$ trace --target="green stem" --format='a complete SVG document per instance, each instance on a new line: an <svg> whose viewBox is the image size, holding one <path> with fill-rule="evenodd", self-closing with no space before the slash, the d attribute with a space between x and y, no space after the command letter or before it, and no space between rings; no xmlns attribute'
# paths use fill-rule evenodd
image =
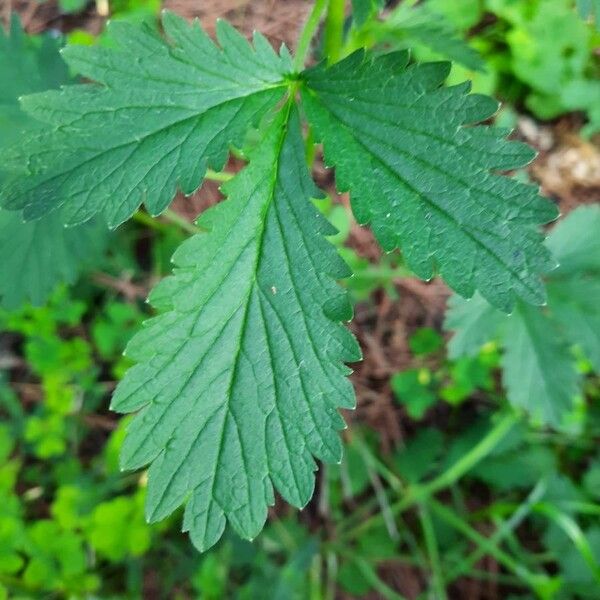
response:
<svg viewBox="0 0 600 600"><path fill-rule="evenodd" d="M554 521L557 526L561 528L564 532L571 540L590 570L590 571L597 583L600 583L600 570L593 550L588 540L578 524L572 517L555 506L544 502L540 502L533 507L534 511L545 516Z"/></svg>
<svg viewBox="0 0 600 600"><path fill-rule="evenodd" d="M514 413L508 413L490 430L484 438L440 476L425 484L408 487L404 496L390 507L390 511L395 515L403 512L418 503L425 502L437 492L453 484L489 454L499 443L519 419ZM376 514L346 532L341 531L339 539L354 538L366 530L382 522L383 518L381 514Z"/></svg>
<svg viewBox="0 0 600 600"><path fill-rule="evenodd" d="M310 43L316 32L322 16L328 4L328 0L316 0L305 24L301 32L298 40L294 62L294 68L298 71L302 70L306 62L310 49Z"/></svg>
<svg viewBox="0 0 600 600"><path fill-rule="evenodd" d="M338 61L341 55L343 43L345 14L345 0L329 0L328 12L327 13L325 34L324 47L327 58L328 64L332 64Z"/></svg>
<svg viewBox="0 0 600 600"><path fill-rule="evenodd" d="M373 589L383 598L387 600L406 600L406 598L393 590L384 582L380 578L373 566L364 559L349 551L347 549L340 554L345 558L354 564L365 580L369 582Z"/></svg>
<svg viewBox="0 0 600 600"><path fill-rule="evenodd" d="M490 543L498 545L504 538L518 527L531 512L533 505L545 494L547 487L546 480L541 480L532 491L522 504L518 506L510 518L499 526L494 534L489 539ZM474 564L476 564L485 554L485 550L479 546L473 553L466 557L457 565L453 568L447 578L447 582L450 583L463 574L469 572Z"/></svg>
<svg viewBox="0 0 600 600"><path fill-rule="evenodd" d="M440 560L438 545L434 526L426 504L422 504L419 508L419 515L423 532L424 539L430 564L436 600L447 600L446 587Z"/></svg>
<svg viewBox="0 0 600 600"><path fill-rule="evenodd" d="M548 598L549 579L546 575L531 573L527 568L520 564L508 554L499 548L493 543L470 526L442 504L431 498L428 503L431 508L438 516L442 520L479 546L506 568L511 571L529 585L531 589L535 591L540 598Z"/></svg>
<svg viewBox="0 0 600 600"><path fill-rule="evenodd" d="M194 234L200 233L202 230L186 219L170 209L166 209L161 216L165 219L179 226L183 230L189 233Z"/></svg>
<svg viewBox="0 0 600 600"><path fill-rule="evenodd" d="M483 439L438 477L420 487L420 494L428 497L456 482L489 454L499 443L518 421L518 416L512 412L507 414L501 419L498 422Z"/></svg>
<svg viewBox="0 0 600 600"><path fill-rule="evenodd" d="M162 222L158 219L152 217L142 210L137 210L133 215L131 219L145 226L158 231L167 231L169 228L168 224Z"/></svg>

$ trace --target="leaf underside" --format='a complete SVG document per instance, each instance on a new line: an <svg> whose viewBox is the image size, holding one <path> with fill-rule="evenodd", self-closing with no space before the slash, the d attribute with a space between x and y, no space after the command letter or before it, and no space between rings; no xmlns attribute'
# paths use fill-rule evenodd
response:
<svg viewBox="0 0 600 600"><path fill-rule="evenodd" d="M131 341L126 353L140 363L130 370L117 389L111 406L120 412L140 411L129 428L121 459L124 468L137 468L150 462L147 511L150 520L162 519L187 499L184 524L196 546L203 551L219 540L227 520L242 537L253 539L264 525L268 506L273 503L273 485L290 504L303 507L313 494L315 458L330 462L341 460L342 446L337 432L344 424L336 409L354 407L354 394L343 362L359 360L360 354L354 338L337 321L350 317L349 305L334 280L349 273L324 236L333 231L309 200L316 194L307 170L297 114L294 109L288 123L284 110L269 129L247 168L225 187L229 199L204 213L199 223L207 232L188 239L175 254L175 274L160 283L151 295L151 302L164 313L146 323L146 328Z"/></svg>

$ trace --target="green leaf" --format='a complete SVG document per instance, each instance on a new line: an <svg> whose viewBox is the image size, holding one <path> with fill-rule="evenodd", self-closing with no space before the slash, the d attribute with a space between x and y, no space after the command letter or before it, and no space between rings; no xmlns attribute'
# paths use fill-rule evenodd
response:
<svg viewBox="0 0 600 600"><path fill-rule="evenodd" d="M553 321L541 309L520 303L514 313L508 320L505 337L505 352L502 363L503 369L503 382L511 403L524 409L542 422L557 426L561 424L564 414L572 409L574 399L579 392L579 377L568 344L562 339Z"/></svg>
<svg viewBox="0 0 600 600"><path fill-rule="evenodd" d="M409 267L421 278L430 279L437 270L460 295L471 297L477 289L490 302L506 311L510 311L517 297L535 304L543 303L546 294L538 275L552 265L536 225L556 218L556 208L538 195L537 188L499 175L494 171L522 166L534 157L533 151L524 144L505 140L506 130L489 127L465 127L492 116L497 104L487 97L468 94L468 84L448 88L440 86L449 72L449 63L436 63L408 66L408 54L404 52L372 57L360 51L330 68L320 65L305 72L302 96L307 115L318 139L324 142L326 164L336 167L337 184L340 191L350 190L354 213L360 223L371 223L375 233L386 251L399 246Z"/></svg>
<svg viewBox="0 0 600 600"><path fill-rule="evenodd" d="M437 400L436 394L427 386L430 375L428 371L416 369L409 369L393 375L390 381L391 386L397 401L405 407L409 416L414 419L422 419L429 408L435 404ZM426 383L421 380L425 379Z"/></svg>
<svg viewBox="0 0 600 600"><path fill-rule="evenodd" d="M19 108L19 96L58 87L69 82L68 70L59 53L62 43L60 39L50 35L36 36L28 36L23 30L16 14L11 20L10 30L6 32L0 26L0 80L2 84L0 88L0 145L21 141L23 129L32 127L32 120Z"/></svg>
<svg viewBox="0 0 600 600"><path fill-rule="evenodd" d="M600 229L600 205L579 207L554 227L546 242L560 266L547 275L548 307L535 309L519 302L514 314L509 317L500 313L479 296L468 302L455 296L451 298L444 328L455 331L449 347L452 358L475 354L486 341L499 338L504 348L503 378L510 402L527 410L545 422L558 426L564 413L572 408L574 398L581 393L580 380L571 346L578 345L596 370L600 373L600 241L597 234Z"/></svg>
<svg viewBox="0 0 600 600"><path fill-rule="evenodd" d="M560 324L563 335L571 344L580 346L585 356L590 360L596 372L600 373L600 279L584 276L555 281L551 280L548 285L549 305L555 320Z"/></svg>
<svg viewBox="0 0 600 600"><path fill-rule="evenodd" d="M38 306L45 302L58 283L73 283L83 268L97 263L105 246L107 228L97 220L71 228L64 228L61 213L54 213L36 221L24 223L20 212L0 210L0 255L4 257L0 264L0 305L6 308L16 308L26 301Z"/></svg>
<svg viewBox="0 0 600 600"><path fill-rule="evenodd" d="M106 243L106 228L97 220L86 225L65 229L62 215L58 212L31 223L24 223L21 212L0 211L0 252L3 258L0 264L0 305L6 308L14 308L25 302L30 302L36 305L44 303L58 283L73 283L83 268L97 261ZM0 27L0 79L3 83L0 93L0 146L20 140L24 132L38 131L41 126L20 110L17 98L23 94L56 87L69 81L67 69L59 54L61 42L47 35L39 37L25 35L16 16L11 23L11 31L6 35ZM4 185L4 177L0 176L0 184Z"/></svg>
<svg viewBox="0 0 600 600"><path fill-rule="evenodd" d="M393 461L398 473L409 482L414 483L419 481L432 471L442 452L444 447L444 441L443 434L440 430L432 428L422 428L417 431L414 437L409 440L405 448L395 453Z"/></svg>
<svg viewBox="0 0 600 600"><path fill-rule="evenodd" d="M572 212L554 227L547 241L547 246L554 255L559 264L558 268L550 274L552 278L577 275L586 272L593 274L600 274L600 237L598 233L600 229L600 205L581 206Z"/></svg>
<svg viewBox="0 0 600 600"><path fill-rule="evenodd" d="M443 345L444 341L441 335L433 329L428 327L424 327L419 329L413 334L410 337L408 341L412 353L416 355L428 355L433 353L440 349Z"/></svg>
<svg viewBox="0 0 600 600"><path fill-rule="evenodd" d="M507 316L501 313L482 298L479 294L475 294L472 299L465 299L454 294L449 300L444 323L444 328L448 331L453 331L454 333L448 345L448 352L449 358L454 359L464 356L473 356L480 350L483 345L501 335L502 329L506 322Z"/></svg>
<svg viewBox="0 0 600 600"><path fill-rule="evenodd" d="M579 345L596 370L600 373L600 239L598 235L600 228L600 205L592 205L579 207L555 227L548 239L548 245L560 264L559 268L550 274L548 284L549 306L554 317L561 326L564 336L574 345Z"/></svg>
<svg viewBox="0 0 600 600"><path fill-rule="evenodd" d="M254 539L264 524L275 487L288 502L302 508L310 499L314 486L315 457L328 462L340 462L342 449L337 430L344 426L337 409L354 407L354 394L343 362L356 361L361 356L354 338L338 322L352 316L346 298L334 280L348 275L347 268L324 237L335 232L309 199L317 193L307 171L298 115L289 105L282 110L261 141L248 167L224 187L229 199L204 213L198 223L206 232L188 239L174 255L175 272L153 290L150 300L163 314L147 322L144 329L133 338L126 353L140 363L131 369L117 389L112 408L121 412L140 411L129 427L122 453L122 466L131 469L150 463L146 516L152 521L161 519L187 500L184 523L195 545L203 551L219 541L227 520L241 537Z"/></svg>
<svg viewBox="0 0 600 600"><path fill-rule="evenodd" d="M432 12L427 5L419 5L415 7L409 7L401 3L387 21L382 24L382 28L389 39L406 42L410 46L418 45L426 47L445 58L452 60L474 71L485 71L485 64L478 52L467 44L459 35L445 15Z"/></svg>
<svg viewBox="0 0 600 600"><path fill-rule="evenodd" d="M352 0L352 14L354 23L356 27L360 27L365 24L365 22L383 8L385 4L385 0Z"/></svg>
<svg viewBox="0 0 600 600"><path fill-rule="evenodd" d="M509 401L515 406L522 408L542 422L554 425L560 425L563 415L572 409L574 399L580 391L580 383L573 355L556 322L545 310L519 302L513 314L509 316L504 315L479 298L471 313L467 310L470 304L461 299L452 300L445 326L456 330L450 345L452 358L475 354L484 342L499 336L504 350L502 361L503 381Z"/></svg>
<svg viewBox="0 0 600 600"><path fill-rule="evenodd" d="M63 218L69 224L81 223L102 212L112 227L126 220L143 202L152 216L161 213L171 201L177 189L189 195L200 186L207 166L219 170L224 166L230 144L240 145L247 129L280 101L287 89L286 74L291 71L291 59L284 47L279 57L263 36L255 34L253 47L232 27L221 21L217 28L218 48L196 22L192 24L170 13L165 13L162 22L166 40L147 27L115 22L110 26L110 36L116 48L72 46L65 49L64 56L71 68L97 83L73 86L24 98L23 105L30 114L52 125L48 131L28 139L8 153L7 160L17 166L27 165L27 172L14 175L2 191L2 205L12 209L23 209L26 219L33 219L61 207Z"/></svg>
<svg viewBox="0 0 600 600"><path fill-rule="evenodd" d="M88 4L88 0L59 0L59 4L61 11L68 13L75 13L81 11Z"/></svg>
<svg viewBox="0 0 600 600"><path fill-rule="evenodd" d="M494 489L507 492L517 489L525 489L533 487L543 476L549 476L556 472L557 468L555 457L551 450L545 446L531 445L533 446L522 446L515 450L488 457L471 471L470 476L483 481Z"/></svg>
<svg viewBox="0 0 600 600"><path fill-rule="evenodd" d="M144 521L143 500L143 495L140 489L134 496L120 496L99 504L93 510L87 530L89 541L98 554L114 562L122 562L125 558L140 556L147 552L151 543L151 530Z"/></svg>

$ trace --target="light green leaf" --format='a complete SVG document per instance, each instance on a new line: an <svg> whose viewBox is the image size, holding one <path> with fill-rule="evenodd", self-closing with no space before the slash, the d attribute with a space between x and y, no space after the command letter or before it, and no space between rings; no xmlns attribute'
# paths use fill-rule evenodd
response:
<svg viewBox="0 0 600 600"><path fill-rule="evenodd" d="M380 27L390 40L403 41L409 46L420 45L426 47L445 58L455 61L474 71L485 71L485 63L477 51L461 38L450 22L444 15L431 11L427 5L422 4L415 7L411 7L401 4Z"/></svg>
<svg viewBox="0 0 600 600"><path fill-rule="evenodd" d="M0 254L4 258L0 263L0 305L6 308L16 308L26 301L38 306L45 302L58 283L73 283L83 268L96 264L106 244L107 230L98 220L68 229L63 225L60 213L54 213L34 222L24 223L20 212L0 210Z"/></svg>
<svg viewBox="0 0 600 600"><path fill-rule="evenodd" d="M33 137L8 153L7 160L17 166L27 165L27 175L16 173L2 192L2 203L6 208L23 209L26 219L33 219L61 207L64 220L71 224L81 223L102 212L111 226L116 226L130 216L143 201L151 215L160 214L171 201L178 188L188 195L200 186L207 166L221 170L231 144L240 144L247 129L276 105L286 91L285 75L291 70L291 61L286 49L279 57L261 34L255 34L253 48L235 29L221 21L217 27L218 48L196 23L190 24L169 12L163 15L164 39L148 27L114 22L110 28L111 39L117 48L70 46L63 55L72 68L97 83L65 87L61 90L29 96L23 100L23 106L36 118L52 124L50 131Z"/></svg>
<svg viewBox="0 0 600 600"><path fill-rule="evenodd" d="M600 205L591 205L578 208L556 226L548 239L548 245L554 254L560 265L558 269L550 274L548 280L548 294L550 311L561 326L564 335L573 345L579 345L596 370L600 373L600 235Z"/></svg>
<svg viewBox="0 0 600 600"><path fill-rule="evenodd" d="M600 273L595 279L590 277L571 278L560 281L551 280L548 285L549 303L553 316L561 326L563 334L571 344L580 346L586 356L592 363L596 371L600 373Z"/></svg>
<svg viewBox="0 0 600 600"><path fill-rule="evenodd" d="M547 240L547 245L559 263L558 268L550 274L552 278L567 276L578 275L583 272L600 273L600 237L598 233L600 229L600 205L596 204L577 208L555 226Z"/></svg>
<svg viewBox="0 0 600 600"><path fill-rule="evenodd" d="M15 212L0 210L0 252L3 259L0 265L0 305L6 308L13 308L25 302L41 305L59 282L72 283L83 268L95 262L105 246L107 229L98 221L68 229L64 227L60 211L34 222L24 223L20 210ZM18 97L24 94L55 87L69 82L67 69L59 54L61 42L49 36L26 36L16 16L11 23L11 30L6 35L0 27L0 79L3 83L0 89L0 146L19 141L24 133L40 130L40 125L20 110ZM0 185L4 185L5 176L0 176Z"/></svg>
<svg viewBox="0 0 600 600"><path fill-rule="evenodd" d="M561 336L553 321L541 310L519 302L514 314L509 317L505 335L505 351L502 362L503 370L503 383L512 404L522 408L542 422L557 426L561 424L563 416L572 409L574 400L579 392L579 378L569 346Z"/></svg>
<svg viewBox="0 0 600 600"><path fill-rule="evenodd" d="M320 65L305 72L302 95L307 115L318 139L324 142L326 164L336 167L337 184L340 191L350 190L354 213L359 223L371 223L377 237L387 251L399 245L409 267L421 278L429 279L438 271L460 295L470 297L477 289L488 301L509 312L517 297L538 305L546 299L539 275L550 267L551 261L536 225L556 218L556 208L538 195L537 188L497 174L495 170L516 168L530 161L535 154L528 146L504 139L508 131L490 127L465 127L490 116L496 109L496 103L487 97L468 94L468 85L440 87L448 74L449 64L439 62L407 67L408 54L404 52L371 57L360 51L330 68Z"/></svg>
<svg viewBox="0 0 600 600"><path fill-rule="evenodd" d="M203 214L198 224L206 231L187 240L175 254L175 274L159 284L151 295L151 302L162 311L131 342L126 353L140 363L131 369L117 389L112 408L122 412L140 411L129 428L122 452L122 466L131 469L150 463L146 516L153 521L163 518L187 500L184 523L198 549L208 549L221 537L227 520L241 537L253 539L263 526L275 487L287 501L300 508L310 500L314 486L315 457L332 463L341 460L342 446L336 431L344 426L337 408L353 408L354 396L344 363L360 358L355 339L338 322L351 316L347 300L334 280L347 275L347 269L324 236L335 233L309 199L317 193L307 171L298 117L294 108L287 123L288 106L283 109L262 139L248 167L224 188L229 198Z"/></svg>
<svg viewBox="0 0 600 600"><path fill-rule="evenodd" d="M455 332L448 345L448 354L451 359L456 359L463 356L474 356L485 343L493 340L501 334L501 330L507 319L507 315L500 312L483 299L479 294L475 294L472 299L466 299L454 294L449 300L444 325L444 329Z"/></svg>

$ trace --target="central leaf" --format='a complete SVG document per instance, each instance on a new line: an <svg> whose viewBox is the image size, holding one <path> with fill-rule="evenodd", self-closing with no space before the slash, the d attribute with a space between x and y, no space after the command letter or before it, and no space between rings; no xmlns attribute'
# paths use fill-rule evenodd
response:
<svg viewBox="0 0 600 600"><path fill-rule="evenodd" d="M224 188L229 199L206 212L198 223L206 231L186 241L175 255L176 272L157 286L150 300L165 313L149 321L129 345L127 354L141 363L130 370L116 391L112 408L124 412L140 410L129 429L122 456L124 468L136 468L151 462L148 487L148 518L159 521L187 500L184 524L196 546L203 551L219 540L227 519L243 538L254 538L263 526L273 496L273 485L288 502L300 507L309 501L314 487L315 457L332 463L341 460L342 447L337 432L344 424L336 409L354 407L354 395L344 363L360 359L357 343L339 321L351 317L346 297L334 280L348 275L346 267L324 236L335 232L310 201L317 192L308 173L297 111L288 105L271 125L248 167Z"/></svg>

